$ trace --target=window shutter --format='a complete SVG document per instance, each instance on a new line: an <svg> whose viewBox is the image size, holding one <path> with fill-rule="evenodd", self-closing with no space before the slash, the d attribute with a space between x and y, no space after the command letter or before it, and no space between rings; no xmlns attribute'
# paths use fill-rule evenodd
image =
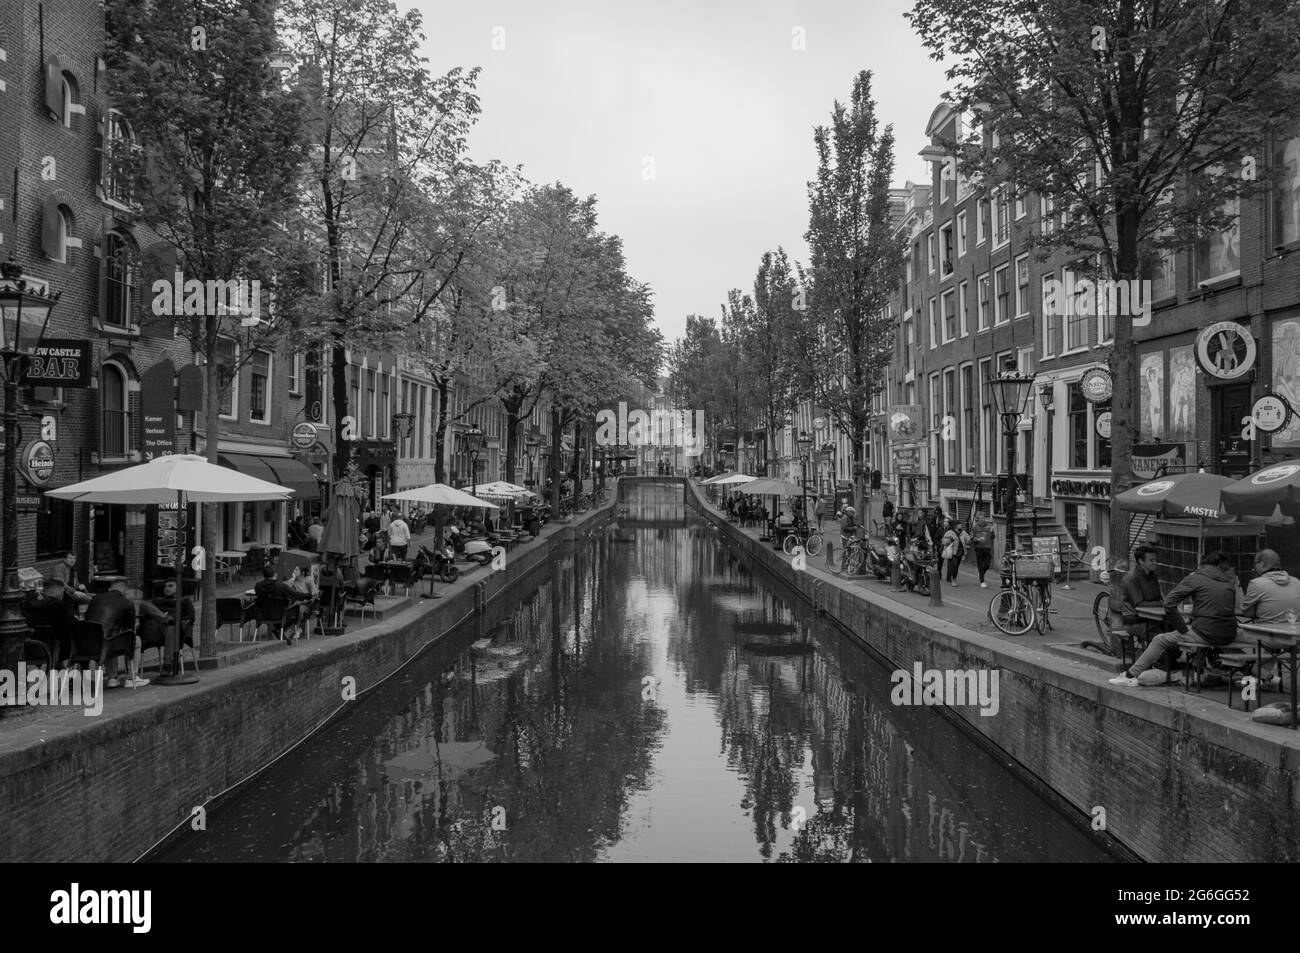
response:
<svg viewBox="0 0 1300 953"><path fill-rule="evenodd" d="M154 299L153 285L155 281L166 280L171 285L179 266L179 252L175 245L166 241L158 241L142 251L136 294L141 315L140 322L142 332L150 336L164 340L174 340L176 316L168 315L155 315L151 306Z"/></svg>
<svg viewBox="0 0 1300 953"><path fill-rule="evenodd" d="M65 251L63 241L61 217L59 209L60 201L60 196L56 194L45 198L42 209L42 250L50 258L56 261L64 261Z"/></svg>
<svg viewBox="0 0 1300 953"><path fill-rule="evenodd" d="M46 106L52 118L62 121L63 117L62 65L58 56L52 55L46 59L45 70L45 100Z"/></svg>

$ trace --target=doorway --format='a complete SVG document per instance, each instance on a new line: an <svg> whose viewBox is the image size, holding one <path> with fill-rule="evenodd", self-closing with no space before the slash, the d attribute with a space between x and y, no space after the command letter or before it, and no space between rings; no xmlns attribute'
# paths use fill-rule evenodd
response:
<svg viewBox="0 0 1300 953"><path fill-rule="evenodd" d="M1220 475L1237 478L1247 476L1251 470L1251 443L1241 437L1242 420L1251 413L1251 389L1249 384L1238 384L1213 389L1215 435Z"/></svg>
<svg viewBox="0 0 1300 953"><path fill-rule="evenodd" d="M91 571L107 575L124 575L126 570L125 557L125 542L126 514L125 507L116 505L98 505L93 508L91 526L93 567Z"/></svg>

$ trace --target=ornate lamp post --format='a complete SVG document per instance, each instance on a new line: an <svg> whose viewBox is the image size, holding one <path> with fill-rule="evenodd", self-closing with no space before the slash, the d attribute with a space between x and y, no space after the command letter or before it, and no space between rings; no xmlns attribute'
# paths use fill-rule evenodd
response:
<svg viewBox="0 0 1300 953"><path fill-rule="evenodd" d="M1015 472L1016 462L1016 449L1014 436L1020 419L1024 413L1033 388L1034 379L1015 370L1008 370L990 378L987 382L993 395L995 410L1001 418L1004 441L1007 445L1008 465L1008 496L1006 504L1007 543L1009 550L1004 547L1004 551L1016 551L1015 517L1017 489Z"/></svg>
<svg viewBox="0 0 1300 953"><path fill-rule="evenodd" d="M536 458L537 452L540 446L540 440L536 435L529 433L525 439L525 446L529 461L529 480L535 487L536 483Z"/></svg>
<svg viewBox="0 0 1300 953"><path fill-rule="evenodd" d="M26 358L43 339L50 314L59 300L60 294L49 295L32 288L22 278L22 271L12 258L0 265L0 353L4 375L4 464L3 487L3 553L0 559L3 569L3 590L0 594L0 669L17 672L28 630L20 609L22 595L17 576L18 537L16 492L17 410L17 392L26 372Z"/></svg>
<svg viewBox="0 0 1300 953"><path fill-rule="evenodd" d="M464 432L465 437L468 442L468 449L471 457L472 487L471 495L476 495L477 485L477 465L479 456L483 448L483 431L475 425Z"/></svg>
<svg viewBox="0 0 1300 953"><path fill-rule="evenodd" d="M810 452L815 439L805 431L800 431L796 443L800 457L802 478L801 483L801 521L807 521L807 471Z"/></svg>

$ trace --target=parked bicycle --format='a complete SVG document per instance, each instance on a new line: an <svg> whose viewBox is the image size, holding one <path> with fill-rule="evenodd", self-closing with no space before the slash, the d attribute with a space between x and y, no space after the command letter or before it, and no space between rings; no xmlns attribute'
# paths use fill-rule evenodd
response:
<svg viewBox="0 0 1300 953"><path fill-rule="evenodd" d="M788 555L793 555L795 546L802 546L805 553L810 556L817 556L821 551L823 543L823 537L820 531L811 529L807 524L796 524L786 536L783 543L783 550Z"/></svg>
<svg viewBox="0 0 1300 953"><path fill-rule="evenodd" d="M1005 554L1003 571L1004 587L990 601L988 612L990 619L999 630L1008 635L1017 636L1025 634L1036 626L1040 634L1053 627L1050 618L1052 560L1048 557L1013 552Z"/></svg>

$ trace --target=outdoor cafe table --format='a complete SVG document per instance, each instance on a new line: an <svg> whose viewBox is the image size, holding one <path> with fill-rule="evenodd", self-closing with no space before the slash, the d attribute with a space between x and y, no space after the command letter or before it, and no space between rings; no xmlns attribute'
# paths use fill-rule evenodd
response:
<svg viewBox="0 0 1300 953"><path fill-rule="evenodd" d="M1239 624L1239 631L1255 641L1257 662L1256 671L1257 677L1261 670L1263 652L1267 650L1275 657L1280 668L1284 663L1279 655L1285 651L1289 656L1288 672L1290 684L1291 729L1297 729L1297 643L1300 639L1300 624L1248 622Z"/></svg>

